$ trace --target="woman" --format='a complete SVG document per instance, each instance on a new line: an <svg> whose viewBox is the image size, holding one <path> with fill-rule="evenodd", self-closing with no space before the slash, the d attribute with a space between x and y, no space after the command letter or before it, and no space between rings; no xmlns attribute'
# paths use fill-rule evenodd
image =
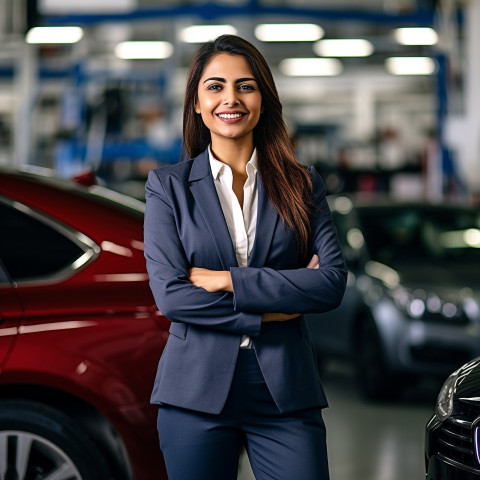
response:
<svg viewBox="0 0 480 480"><path fill-rule="evenodd" d="M346 270L326 200L324 184L313 168L308 169L297 163L286 128L274 80L264 58L252 44L236 36L225 35L201 47L193 59L188 76L184 108L183 144L191 160L150 172L146 187L145 252L151 287L159 309L171 320L170 335L159 364L151 401L159 405L158 424L160 443L170 480L236 480L239 451L245 445L256 480L325 480L329 478L322 408L328 406L318 375L303 312L324 312L338 306L345 290Z"/></svg>

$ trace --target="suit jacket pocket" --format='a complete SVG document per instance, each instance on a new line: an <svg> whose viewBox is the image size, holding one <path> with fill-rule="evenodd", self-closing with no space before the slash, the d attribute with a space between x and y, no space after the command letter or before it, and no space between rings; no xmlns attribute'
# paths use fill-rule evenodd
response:
<svg viewBox="0 0 480 480"><path fill-rule="evenodd" d="M174 335L176 337L182 340L185 340L187 335L188 326L184 323L174 322L172 322L169 329L170 334Z"/></svg>

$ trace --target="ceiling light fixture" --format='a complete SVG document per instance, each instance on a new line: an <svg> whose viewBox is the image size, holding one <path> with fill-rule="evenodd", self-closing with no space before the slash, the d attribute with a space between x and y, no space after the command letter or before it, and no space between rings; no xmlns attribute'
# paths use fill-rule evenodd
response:
<svg viewBox="0 0 480 480"><path fill-rule="evenodd" d="M361 39L326 39L318 41L314 44L313 49L317 55L325 57L365 57L371 55L374 50L372 43L367 40Z"/></svg>
<svg viewBox="0 0 480 480"><path fill-rule="evenodd" d="M118 58L125 59L164 59L170 57L174 51L173 46L171 43L163 41L125 41L127 42L122 42L116 45L115 50L115 54Z"/></svg>
<svg viewBox="0 0 480 480"><path fill-rule="evenodd" d="M331 58L288 58L281 61L279 65L279 69L284 75L291 76L335 76L340 74L343 69L343 65L339 60Z"/></svg>
<svg viewBox="0 0 480 480"><path fill-rule="evenodd" d="M237 35L237 30L234 26L226 24L228 25L193 25L182 29L180 33L180 39L186 43L203 43L211 41L223 34Z"/></svg>
<svg viewBox="0 0 480 480"><path fill-rule="evenodd" d="M391 57L386 59L385 65L387 70L394 75L432 75L436 70L436 63L432 58L428 57Z"/></svg>
<svg viewBox="0 0 480 480"><path fill-rule="evenodd" d="M83 36L83 28L76 26L54 26L52 27L35 27L29 30L26 35L26 42L30 44L70 44L77 43Z"/></svg>
<svg viewBox="0 0 480 480"><path fill-rule="evenodd" d="M316 41L323 37L324 31L321 27L315 24L260 24L256 26L254 33L257 39L264 42L293 42Z"/></svg>
<svg viewBox="0 0 480 480"><path fill-rule="evenodd" d="M438 41L438 36L434 29L427 27L404 27L402 28L398 28L394 30L394 37L397 42L403 45L435 45Z"/></svg>

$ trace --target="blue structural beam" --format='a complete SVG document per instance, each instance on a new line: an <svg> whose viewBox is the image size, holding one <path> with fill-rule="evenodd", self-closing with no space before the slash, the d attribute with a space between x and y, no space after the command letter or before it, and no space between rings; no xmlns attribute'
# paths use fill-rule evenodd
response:
<svg viewBox="0 0 480 480"><path fill-rule="evenodd" d="M253 0L241 6L218 4L214 2L210 2L200 5L163 6L148 8L141 8L121 13L86 14L52 15L43 17L42 23L46 25L85 25L109 22L126 22L148 20L159 18L197 17L206 21L214 20L230 16L277 16L309 18L313 20L354 21L377 23L389 23L397 25L432 26L434 22L434 10L419 9L410 13L393 14L386 12L371 11L358 9L339 9L305 8L261 5L257 0Z"/></svg>
<svg viewBox="0 0 480 480"><path fill-rule="evenodd" d="M8 78L8 79L12 78L15 72L15 68L12 66L3 66L1 67L0 68L0 78Z"/></svg>
<svg viewBox="0 0 480 480"><path fill-rule="evenodd" d="M127 158L134 161L150 157L162 163L177 163L180 157L182 144L180 140L173 142L173 144L167 148L158 148L152 145L148 142L142 139L135 139L137 140L109 142L105 143L102 153L102 162L107 163L123 158Z"/></svg>

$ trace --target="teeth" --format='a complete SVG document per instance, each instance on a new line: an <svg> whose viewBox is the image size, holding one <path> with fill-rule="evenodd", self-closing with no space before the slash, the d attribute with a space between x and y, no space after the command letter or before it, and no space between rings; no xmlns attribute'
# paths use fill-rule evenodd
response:
<svg viewBox="0 0 480 480"><path fill-rule="evenodd" d="M219 114L220 119L221 118L230 119L238 118L242 116L242 114L238 113L234 114Z"/></svg>

